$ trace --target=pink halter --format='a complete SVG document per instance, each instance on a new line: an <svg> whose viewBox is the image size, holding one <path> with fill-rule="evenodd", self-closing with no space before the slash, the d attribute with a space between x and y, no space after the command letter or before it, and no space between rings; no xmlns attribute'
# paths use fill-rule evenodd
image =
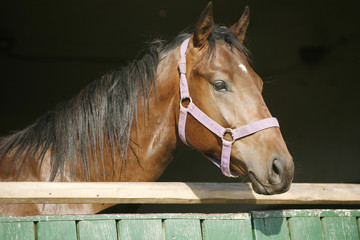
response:
<svg viewBox="0 0 360 240"><path fill-rule="evenodd" d="M221 126L209 117L194 104L190 96L186 76L186 53L190 39L186 39L182 44L180 50L179 73L180 71L180 109L178 129L180 138L184 144L188 145L186 138L185 131L187 114L189 113L203 125L216 135L222 139L222 143L221 164L214 158L205 155L207 158L220 168L223 174L228 177L239 177L238 173L230 169L230 162L231 148L234 141L270 127L279 127L279 124L276 118L268 118L254 122L238 128L234 129L225 128ZM232 137L233 141L224 140L225 133L230 133ZM187 107L182 106L183 99L191 101Z"/></svg>

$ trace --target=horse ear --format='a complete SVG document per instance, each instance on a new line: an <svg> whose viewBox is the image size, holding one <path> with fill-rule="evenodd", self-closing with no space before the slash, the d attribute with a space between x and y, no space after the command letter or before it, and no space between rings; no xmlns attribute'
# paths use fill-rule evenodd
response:
<svg viewBox="0 0 360 240"><path fill-rule="evenodd" d="M248 6L246 6L242 15L240 19L233 25L232 25L230 29L236 38L238 38L238 39L241 44L244 40L247 28L249 24L250 18L250 11Z"/></svg>
<svg viewBox="0 0 360 240"><path fill-rule="evenodd" d="M200 48L204 47L209 36L213 30L214 26L212 3L213 2L209 2L208 4L201 14L199 19L195 26L194 33L193 41L193 45L198 48Z"/></svg>

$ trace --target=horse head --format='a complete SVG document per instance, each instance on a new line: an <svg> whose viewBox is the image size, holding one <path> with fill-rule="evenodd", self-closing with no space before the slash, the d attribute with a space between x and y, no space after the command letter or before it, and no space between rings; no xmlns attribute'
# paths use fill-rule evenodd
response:
<svg viewBox="0 0 360 240"><path fill-rule="evenodd" d="M187 81L189 96L182 97L181 106L188 109L189 104L193 104L217 124L226 129L237 129L260 120L273 118L262 97L263 84L262 80L251 67L247 59L247 51L243 44L245 35L249 22L249 10L247 6L239 20L229 28L218 26L214 24L211 2L202 13L186 46L186 53L184 61L186 69L183 73ZM294 165L278 126L266 127L254 133L250 133L246 136L235 140L231 135L231 131L225 131L221 138L215 131L211 131L190 113L184 128L187 144L209 157L221 161L224 148L223 143L224 139L231 143L231 150L229 167L232 172L249 178L255 191L262 194L273 194L285 192L289 189L294 173Z"/></svg>

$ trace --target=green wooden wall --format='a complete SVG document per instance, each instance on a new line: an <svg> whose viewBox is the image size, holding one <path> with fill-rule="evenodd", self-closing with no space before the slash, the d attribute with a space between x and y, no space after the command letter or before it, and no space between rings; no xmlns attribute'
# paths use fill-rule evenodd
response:
<svg viewBox="0 0 360 240"><path fill-rule="evenodd" d="M271 211L233 214L142 214L108 215L74 216L48 216L26 217L0 217L0 240L45 240L55 239L60 240L93 240L142 239L146 240L159 239L223 240L250 239L331 239L337 240L346 239L360 239L360 210L288 210L284 211Z"/></svg>

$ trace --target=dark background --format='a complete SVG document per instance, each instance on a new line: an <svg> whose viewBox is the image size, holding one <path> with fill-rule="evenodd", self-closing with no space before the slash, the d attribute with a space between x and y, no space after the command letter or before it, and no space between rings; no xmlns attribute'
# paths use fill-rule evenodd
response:
<svg viewBox="0 0 360 240"><path fill-rule="evenodd" d="M359 77L360 61L360 1L354 0L335 1L285 0L262 1L258 0L240 1L213 0L215 23L231 26L241 15L245 5L250 5L251 19L246 42L253 54L255 70L265 81L264 97L273 115L279 119L283 135L294 158L296 169L295 182L334 183L360 183L360 125ZM24 128L45 112L54 108L56 104L71 98L82 88L108 71L114 69L143 54L148 42L155 38L170 39L186 28L193 26L208 1L164 1L140 1L90 0L84 1L54 0L50 1L42 0L1 0L0 5L0 135L6 135L12 131ZM215 182L240 181L225 178L218 169L198 154L187 148L177 152L174 160L159 181L200 181ZM221 205L199 206L148 206L141 206L142 211L214 211L236 211L256 206L229 206Z"/></svg>

